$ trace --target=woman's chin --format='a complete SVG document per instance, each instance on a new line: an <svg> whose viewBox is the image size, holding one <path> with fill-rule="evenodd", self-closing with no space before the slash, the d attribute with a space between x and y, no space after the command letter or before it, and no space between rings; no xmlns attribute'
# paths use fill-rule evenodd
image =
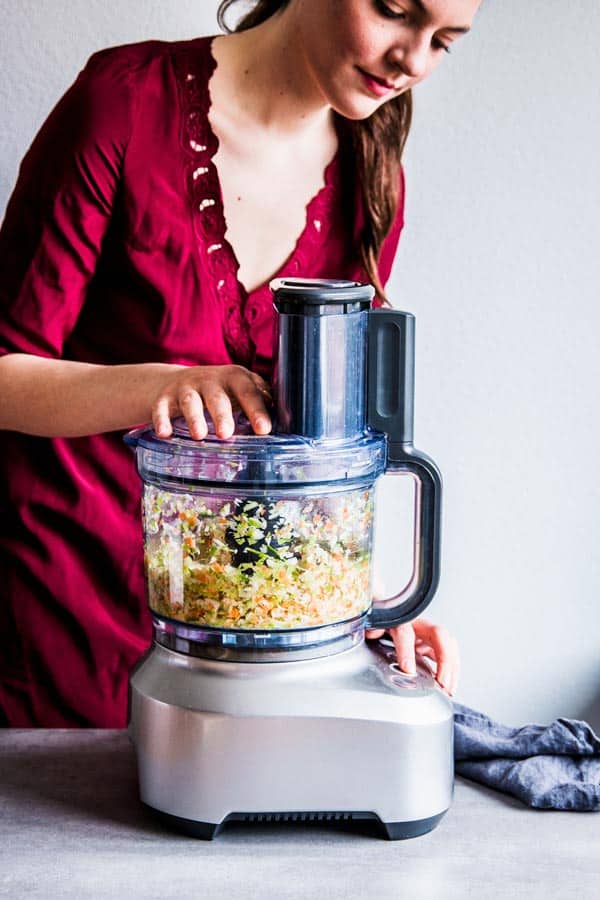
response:
<svg viewBox="0 0 600 900"><path fill-rule="evenodd" d="M342 117L352 121L359 121L369 118L379 107L382 104L366 97L362 98L358 98L346 99L337 103L331 103L334 110Z"/></svg>

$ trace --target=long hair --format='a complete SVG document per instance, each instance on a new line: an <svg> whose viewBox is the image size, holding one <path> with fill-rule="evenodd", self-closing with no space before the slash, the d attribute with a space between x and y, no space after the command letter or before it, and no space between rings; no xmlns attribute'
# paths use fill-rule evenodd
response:
<svg viewBox="0 0 600 900"><path fill-rule="evenodd" d="M410 90L381 105L369 118L356 121L344 120L344 126L351 139L356 174L361 187L365 221L360 240L360 256L369 281L374 285L379 296L385 301L385 295L378 273L378 261L382 245L394 221L397 211L399 195L401 158L410 128L412 116L412 98ZM234 30L241 31L257 26L288 5L289 0L257 0L253 8L240 19ZM225 21L227 12L239 0L222 0L217 13L218 23L223 30L230 31Z"/></svg>

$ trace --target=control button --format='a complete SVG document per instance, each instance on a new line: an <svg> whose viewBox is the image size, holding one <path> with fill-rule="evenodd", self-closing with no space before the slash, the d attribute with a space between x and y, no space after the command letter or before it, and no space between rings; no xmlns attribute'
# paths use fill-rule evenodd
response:
<svg viewBox="0 0 600 900"><path fill-rule="evenodd" d="M417 689L418 685L413 681L410 680L410 676L408 680L404 678L397 676L393 676L391 679L392 684L396 687L407 689Z"/></svg>
<svg viewBox="0 0 600 900"><path fill-rule="evenodd" d="M397 662L394 662L389 665L389 667L392 671L401 675L402 677L410 679L414 679L418 677L418 672L410 673L406 672L400 668Z"/></svg>

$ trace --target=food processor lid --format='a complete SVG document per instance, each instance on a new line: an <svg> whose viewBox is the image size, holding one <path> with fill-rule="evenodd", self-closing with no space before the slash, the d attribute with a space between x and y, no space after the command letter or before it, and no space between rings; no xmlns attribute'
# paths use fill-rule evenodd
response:
<svg viewBox="0 0 600 900"><path fill-rule="evenodd" d="M207 415L209 433L204 440L193 440L183 417L173 421L173 435L167 439L157 437L151 426L143 426L128 433L125 438L126 443L137 448L139 471L145 480L176 483L204 484L217 487L232 483L257 488L269 485L293 487L325 485L337 482L347 484L376 479L384 470L386 458L386 437L378 432L366 431L353 439L317 440L286 434L255 435L247 419L239 413L235 418L236 426L234 435L228 439L217 438L211 421Z"/></svg>
<svg viewBox="0 0 600 900"><path fill-rule="evenodd" d="M375 293L374 287L368 284L340 279L313 279L297 277L275 279L270 283L274 305L278 313L308 316L324 316L345 314L368 310Z"/></svg>

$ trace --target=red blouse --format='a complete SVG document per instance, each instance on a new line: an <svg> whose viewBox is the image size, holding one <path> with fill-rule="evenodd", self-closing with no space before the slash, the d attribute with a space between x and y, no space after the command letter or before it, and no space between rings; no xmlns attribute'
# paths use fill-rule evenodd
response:
<svg viewBox="0 0 600 900"><path fill-rule="evenodd" d="M268 283L247 294L237 278L238 263L226 237L221 191L213 157L219 145L208 121L210 76L215 66L209 37L185 42L147 42L96 53L45 123L26 156L0 232L0 350L109 365L155 362L195 365L239 363L269 376L274 315ZM73 439L48 439L4 431L0 459L0 563L0 711L12 727L125 726L129 671L151 640L151 621L145 604L139 482L132 454L118 432ZM305 228L278 274L365 279L356 251L362 218L348 147L341 141L338 153L325 172L324 186L308 204ZM382 280L387 280L403 223L402 205L382 251L380 269Z"/></svg>

